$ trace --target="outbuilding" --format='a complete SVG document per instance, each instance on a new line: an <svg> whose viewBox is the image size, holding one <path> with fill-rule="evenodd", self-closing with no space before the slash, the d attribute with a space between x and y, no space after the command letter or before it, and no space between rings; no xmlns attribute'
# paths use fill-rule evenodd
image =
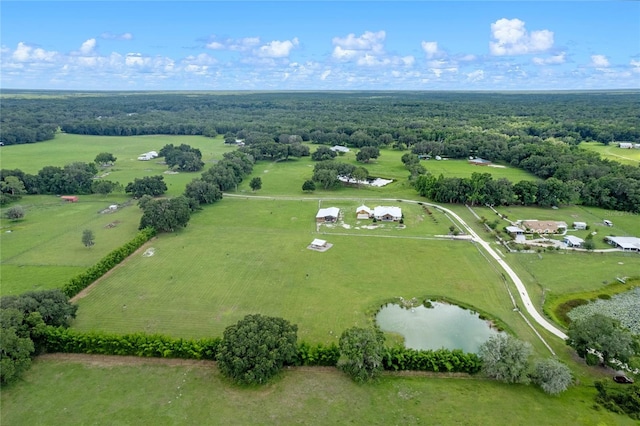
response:
<svg viewBox="0 0 640 426"><path fill-rule="evenodd" d="M579 247L584 243L584 239L575 236L569 235L568 235L563 238L563 242L568 246L566 247Z"/></svg>
<svg viewBox="0 0 640 426"><path fill-rule="evenodd" d="M327 208L319 209L316 215L316 221L319 223L325 222L326 223L332 223L337 221L340 212L339 208L335 207L331 207Z"/></svg>
<svg viewBox="0 0 640 426"><path fill-rule="evenodd" d="M587 225L586 222L573 222L573 228L576 230L585 230L587 229Z"/></svg>
<svg viewBox="0 0 640 426"><path fill-rule="evenodd" d="M356 210L356 215L357 219L370 219L373 215L373 213L371 209L365 205L360 205Z"/></svg>

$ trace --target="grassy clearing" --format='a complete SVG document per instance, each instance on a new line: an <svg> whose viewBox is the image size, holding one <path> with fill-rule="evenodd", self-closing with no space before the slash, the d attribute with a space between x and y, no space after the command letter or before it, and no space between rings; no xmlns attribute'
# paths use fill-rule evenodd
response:
<svg viewBox="0 0 640 426"><path fill-rule="evenodd" d="M21 382L3 390L1 424L75 425L86 424L88 419L97 424L138 424L142 418L145 423L157 425L186 424L219 424L232 425L265 424L283 425L296 424L369 424L373 425L404 424L412 425L431 424L554 425L562 424L583 425L633 425L632 419L593 407L594 389L586 382L557 397L547 396L535 386L507 385L477 378L444 378L440 376L385 376L378 383L362 386L354 383L335 369L288 370L274 382L260 388L243 388L228 384L211 364L184 366L168 366L149 364L131 366L117 365L86 364L42 359L37 361Z"/></svg>
<svg viewBox="0 0 640 426"><path fill-rule="evenodd" d="M55 196L34 196L24 197L20 202L26 212L25 218L18 221L0 220L0 234L2 278L2 295L17 294L25 291L60 287L70 278L95 263L110 251L128 241L135 233L139 224L140 216L139 208L134 204L126 205L128 198L121 195L106 196L81 196L78 203L65 203ZM81 243L83 229L93 230L95 237L95 246L88 248ZM123 206L113 213L99 213L113 203Z"/></svg>
<svg viewBox="0 0 640 426"><path fill-rule="evenodd" d="M578 145L584 149L599 153L601 157L616 161L625 164L637 166L640 162L640 150L636 149L623 149L619 148L617 143L607 145L597 142L584 142Z"/></svg>
<svg viewBox="0 0 640 426"><path fill-rule="evenodd" d="M522 180L526 180L535 181L539 179L533 175L523 170L504 165L495 164L502 167L484 166L480 166L469 164L467 160L456 160L448 159L439 161L431 159L420 163L426 168L428 172L435 176L444 175L444 177L454 177L469 178L474 173L490 173L494 179L505 178L515 183Z"/></svg>
<svg viewBox="0 0 640 426"><path fill-rule="evenodd" d="M516 313L512 312L507 294L500 278L474 246L467 242L404 238L397 232L394 239L384 230L368 230L366 235L317 234L314 220L318 201L245 200L229 198L195 215L188 228L177 234L163 235L154 242L155 255L151 257L136 256L99 284L86 298L80 300L78 316L73 326L81 330L97 329L118 332L147 331L187 337L218 336L228 326L248 314L257 312L283 317L298 325L300 339L311 342L334 342L343 329L353 325L367 325L371 320L371 315L383 301L401 296L407 299L429 295L444 295L470 304L499 318L521 336L530 336L530 331ZM307 244L320 235L335 246L323 253L307 250ZM432 227L425 224L424 233Z"/></svg>

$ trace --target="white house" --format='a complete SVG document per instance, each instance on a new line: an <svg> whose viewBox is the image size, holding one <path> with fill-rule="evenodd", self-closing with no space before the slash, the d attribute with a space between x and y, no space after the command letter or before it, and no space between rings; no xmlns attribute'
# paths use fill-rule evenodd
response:
<svg viewBox="0 0 640 426"><path fill-rule="evenodd" d="M576 230L585 230L587 229L587 225L586 222L573 222L573 228Z"/></svg>
<svg viewBox="0 0 640 426"><path fill-rule="evenodd" d="M585 241L581 238L569 235L563 238L563 242L568 246L566 247L580 247L584 242Z"/></svg>
<svg viewBox="0 0 640 426"><path fill-rule="evenodd" d="M378 206L374 208L373 216L376 220L387 221L399 221L402 217L402 212L399 207L387 206Z"/></svg>
<svg viewBox="0 0 640 426"><path fill-rule="evenodd" d="M640 252L640 238L634 237L622 237L608 236L604 238L606 242L619 248L625 251L633 251Z"/></svg>
<svg viewBox="0 0 640 426"><path fill-rule="evenodd" d="M360 205L356 210L356 215L357 219L368 219L372 217L373 213L371 209L365 205Z"/></svg>
<svg viewBox="0 0 640 426"><path fill-rule="evenodd" d="M632 149L634 148L634 144L630 142L620 142L618 146L623 149Z"/></svg>
<svg viewBox="0 0 640 426"><path fill-rule="evenodd" d="M523 243L526 241L525 234L524 230L518 227L514 226L507 226L505 229L507 233L508 233L513 236L516 242L519 243Z"/></svg>
<svg viewBox="0 0 640 426"><path fill-rule="evenodd" d="M330 207L328 208L320 209L316 215L316 221L321 223L322 222L336 222L338 218L340 210L336 207Z"/></svg>

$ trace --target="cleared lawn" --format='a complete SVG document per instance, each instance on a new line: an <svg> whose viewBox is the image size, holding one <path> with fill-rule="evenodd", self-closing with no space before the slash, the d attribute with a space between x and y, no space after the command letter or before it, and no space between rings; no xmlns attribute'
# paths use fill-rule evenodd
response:
<svg viewBox="0 0 640 426"><path fill-rule="evenodd" d="M493 166L480 166L469 164L467 160L458 160L448 159L439 161L432 159L431 160L421 161L421 163L427 170L431 174L437 177L441 174L445 177L455 177L468 178L474 173L490 173L494 179L505 178L515 183L522 180L534 181L539 180L537 177L523 170L504 165L496 164Z"/></svg>
<svg viewBox="0 0 640 426"><path fill-rule="evenodd" d="M589 383L583 383L558 397L548 396L535 386L509 385L476 378L446 378L442 376L428 377L420 374L409 376L387 375L376 383L363 386L356 384L335 369L288 370L272 383L256 388L243 388L228 384L212 363L177 366L158 365L151 362L131 366L106 364L98 358L95 363L64 362L46 359L38 359L19 383L4 389L1 395L2 410L0 419L3 425L33 424L48 425L121 424L147 424L162 425L185 424L216 424L233 425L266 424L280 425L303 424L312 425L345 424L387 425L394 424L419 425L427 424L502 425L635 425L630 418L592 407L595 391Z"/></svg>
<svg viewBox="0 0 640 426"><path fill-rule="evenodd" d="M130 240L135 233L139 224L141 212L135 204L126 205L128 198L121 195L101 196L100 195L80 196L78 203L68 203L55 196L25 196L19 203L25 208L26 214L24 219L18 221L0 220L0 232L2 283L1 291L3 295L21 293L25 291L60 287L72 277L95 263L110 251ZM92 230L95 237L95 246L88 248L82 244L82 232L86 229ZM123 206L113 213L99 213L113 203Z"/></svg>
<svg viewBox="0 0 640 426"><path fill-rule="evenodd" d="M624 164L628 164L636 166L640 163L640 149L620 149L617 143L607 145L597 142L584 142L579 145L581 148L599 153L601 157L617 161Z"/></svg>
<svg viewBox="0 0 640 426"><path fill-rule="evenodd" d="M220 336L224 328L248 314L257 312L283 317L298 325L300 339L311 342L334 342L342 331L352 325L366 325L379 305L395 297L411 298L432 295L444 295L470 304L499 318L522 337L535 341L530 331L517 314L513 312L501 278L472 244L464 241L434 240L410 237L400 238L405 230L367 230L366 235L317 234L314 219L318 201L247 200L226 198L219 203L196 214L187 228L180 233L162 236L151 243L156 253L151 257L136 256L96 286L86 298L79 300L79 311L73 327L82 330L96 329L117 332L147 331L186 337ZM318 237L326 239L335 246L323 253L307 250L308 243ZM425 222L423 232L433 232L432 225Z"/></svg>

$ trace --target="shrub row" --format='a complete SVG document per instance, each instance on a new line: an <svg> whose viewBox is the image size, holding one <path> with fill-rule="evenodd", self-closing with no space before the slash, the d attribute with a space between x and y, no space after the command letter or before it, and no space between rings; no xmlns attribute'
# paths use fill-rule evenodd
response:
<svg viewBox="0 0 640 426"><path fill-rule="evenodd" d="M430 350L417 350L399 347L395 347L387 350L383 359L383 365L385 370L398 371L406 370L421 371L446 372L458 372L474 374L480 371L482 363L478 355L474 353L466 353L458 349L450 350L446 349Z"/></svg>
<svg viewBox="0 0 640 426"><path fill-rule="evenodd" d="M76 295L121 262L154 236L156 232L154 228L144 228L130 241L124 245L112 251L103 258L97 263L85 271L74 277L66 284L62 288L63 293L70 298Z"/></svg>
<svg viewBox="0 0 640 426"><path fill-rule="evenodd" d="M122 335L99 332L86 333L60 327L47 326L39 337L47 352L76 353L148 357L215 360L221 338L195 339L177 339L157 334L149 335L142 333L126 334ZM480 371L481 361L475 353L465 353L460 350L450 350L444 349L423 351L396 347L385 350L383 364L384 370L399 371L406 370L444 372L459 372L473 374ZM311 345L303 342L298 345L297 365L312 366L336 366L340 357L340 350L335 343L328 345L319 344Z"/></svg>
<svg viewBox="0 0 640 426"><path fill-rule="evenodd" d="M142 333L126 334L122 335L99 332L93 332L85 333L59 327L46 327L41 336L47 352L78 353L92 354L149 357L215 360L217 349L220 343L221 338L199 339L176 339L157 334L149 335Z"/></svg>

